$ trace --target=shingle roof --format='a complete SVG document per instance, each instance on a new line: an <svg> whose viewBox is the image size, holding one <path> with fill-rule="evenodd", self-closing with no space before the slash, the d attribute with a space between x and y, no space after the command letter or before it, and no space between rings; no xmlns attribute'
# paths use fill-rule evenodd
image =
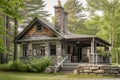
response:
<svg viewBox="0 0 120 80"><path fill-rule="evenodd" d="M109 43L102 39L94 35L85 35L73 34L69 32L68 33L67 35L64 35L60 33L55 29L54 25L46 20L38 18L34 18L32 22L18 35L14 41L14 42L21 41L28 41L41 40L46 40L59 39L69 39L82 38L96 38L100 40L108 45L111 45ZM52 38L54 37L50 38L40 38L42 37L34 39L29 39L19 40L21 36L22 37L29 28L32 27L32 26L37 20L38 22L43 24L47 26L47 28L51 29L54 33L58 35L58 38Z"/></svg>

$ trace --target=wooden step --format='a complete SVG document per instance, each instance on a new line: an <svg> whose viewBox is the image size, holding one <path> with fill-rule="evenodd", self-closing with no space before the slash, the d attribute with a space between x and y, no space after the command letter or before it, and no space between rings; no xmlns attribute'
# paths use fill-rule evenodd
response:
<svg viewBox="0 0 120 80"><path fill-rule="evenodd" d="M72 74L75 69L76 69L79 64L80 63L64 63L63 66L64 67L60 69L60 73L67 74Z"/></svg>
<svg viewBox="0 0 120 80"><path fill-rule="evenodd" d="M73 66L77 66L81 63L64 63L64 65Z"/></svg>

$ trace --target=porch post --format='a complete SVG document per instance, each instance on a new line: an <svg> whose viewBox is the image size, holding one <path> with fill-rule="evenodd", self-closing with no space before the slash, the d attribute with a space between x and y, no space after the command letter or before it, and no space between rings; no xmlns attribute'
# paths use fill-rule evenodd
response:
<svg viewBox="0 0 120 80"><path fill-rule="evenodd" d="M62 56L62 50L61 47L62 49L61 42L57 42L56 45L56 55L58 56Z"/></svg>
<svg viewBox="0 0 120 80"><path fill-rule="evenodd" d="M92 38L91 45L91 54L93 55L93 59L92 60L94 61L92 61L94 64L98 62L95 61L97 60L96 57L98 55L95 55L96 51L96 45L95 38Z"/></svg>
<svg viewBox="0 0 120 80"><path fill-rule="evenodd" d="M49 43L46 43L45 46L45 56L47 56L47 58L50 54L50 50Z"/></svg>
<svg viewBox="0 0 120 80"><path fill-rule="evenodd" d="M112 55L111 51L112 47L110 45L109 49L110 53L109 52L110 56L109 59L109 63L112 64L112 56L110 55Z"/></svg>
<svg viewBox="0 0 120 80"><path fill-rule="evenodd" d="M22 42L20 45L20 58L23 57L23 53L22 46Z"/></svg>
<svg viewBox="0 0 120 80"><path fill-rule="evenodd" d="M61 43L65 45L62 47L62 53L63 55L67 54L67 43L63 42Z"/></svg>
<svg viewBox="0 0 120 80"><path fill-rule="evenodd" d="M29 51L28 52L28 56L32 56L32 43L29 43L28 45L28 49Z"/></svg>
<svg viewBox="0 0 120 80"><path fill-rule="evenodd" d="M70 45L70 50L71 58L71 62L74 62L74 56L73 51L73 47L74 46Z"/></svg>

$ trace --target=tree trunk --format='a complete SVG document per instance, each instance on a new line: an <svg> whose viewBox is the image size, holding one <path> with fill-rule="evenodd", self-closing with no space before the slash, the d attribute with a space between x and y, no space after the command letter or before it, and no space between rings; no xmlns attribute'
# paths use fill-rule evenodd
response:
<svg viewBox="0 0 120 80"><path fill-rule="evenodd" d="M15 39L18 33L17 29L18 31L18 22L16 18L14 18L14 26L15 24L14 31L14 39ZM14 43L14 55L13 60L16 61L17 59L17 45L18 44Z"/></svg>
<svg viewBox="0 0 120 80"><path fill-rule="evenodd" d="M4 41L6 47L8 52L9 52L9 48L10 44L8 43L10 43L9 38L9 30L10 32L9 28L10 30L9 21L9 17L7 16L5 16L5 30L6 28L5 33L7 36L5 36ZM4 58L5 58L4 62L7 63L8 61L8 53L6 53L5 55L4 53Z"/></svg>
<svg viewBox="0 0 120 80"><path fill-rule="evenodd" d="M9 17L5 15L4 16L3 20L4 18L4 24L5 30L4 31L5 35L8 35L6 36L5 36L3 40L4 40L4 45L6 46L8 53L9 51L9 38L8 40L9 31L8 33L9 27ZM2 54L0 54L0 62L1 64L8 63L8 54L6 53Z"/></svg>

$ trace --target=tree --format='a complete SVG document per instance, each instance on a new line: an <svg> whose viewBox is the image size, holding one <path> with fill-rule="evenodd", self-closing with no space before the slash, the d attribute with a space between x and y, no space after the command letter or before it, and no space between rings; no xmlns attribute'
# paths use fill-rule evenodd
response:
<svg viewBox="0 0 120 80"><path fill-rule="evenodd" d="M15 11L15 8L16 6L22 7L22 5L23 1L21 0L16 0L18 1L14 0L10 1L12 0L2 0L0 3L0 31L1 29L0 34L0 38L1 36L0 40L0 44L1 42L0 47L0 53L8 53L5 51L7 51L9 46L8 45L8 38L9 34L8 36L9 32L8 34L9 30L8 32L9 26L9 18L15 18L19 19L20 18L19 14ZM4 63L5 59L6 59L8 58L3 58L7 55L5 54L1 54L0 56L2 57L0 58L1 60L0 59L1 63ZM16 4L17 2L17 5Z"/></svg>
<svg viewBox="0 0 120 80"><path fill-rule="evenodd" d="M27 24L28 26L28 24L32 19L36 17L41 18L45 18L51 15L47 12L49 11L45 11L44 8L46 4L45 5L45 1L41 0L24 0L24 5L25 5L24 9L19 10L19 11L23 17L23 23L19 26L21 27L25 27Z"/></svg>
<svg viewBox="0 0 120 80"><path fill-rule="evenodd" d="M69 0L65 3L64 7L66 11L67 13L68 11L68 28L71 32L76 33L85 33L86 28L85 27L83 23L85 18L85 15L83 15L84 7L83 9L82 3L81 3L77 0Z"/></svg>
<svg viewBox="0 0 120 80"><path fill-rule="evenodd" d="M89 8L89 10L91 13L90 12L91 16L90 14L91 17L88 18L91 18L87 21L89 25L93 25L91 26L97 25L99 26L96 26L96 29L99 31L95 34L103 38L108 41L112 44L112 52L113 60L114 62L118 63L118 59L119 61L118 57L120 53L120 44L118 44L119 42L120 37L119 34L120 36L119 30L120 32L120 21L119 23L120 17L120 13L119 15L120 9L120 4L119 0L93 0L95 1L91 0L87 0ZM96 17L96 14L99 10L102 14L103 12L103 15L97 15ZM96 22L93 24L91 24L91 20L92 21ZM98 16L99 18L96 21L96 19Z"/></svg>
<svg viewBox="0 0 120 80"><path fill-rule="evenodd" d="M17 37L18 33L18 22L17 18L14 18L14 39ZM14 43L14 53L13 60L16 61L17 59L17 43Z"/></svg>

